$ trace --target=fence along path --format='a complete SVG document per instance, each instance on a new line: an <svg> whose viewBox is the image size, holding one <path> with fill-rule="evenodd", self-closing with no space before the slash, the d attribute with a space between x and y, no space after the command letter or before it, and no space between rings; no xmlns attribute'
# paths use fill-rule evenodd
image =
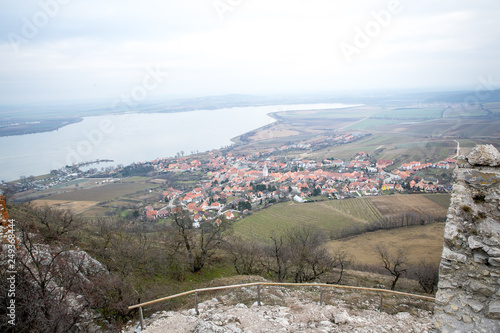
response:
<svg viewBox="0 0 500 333"><path fill-rule="evenodd" d="M253 283L241 284L235 285L214 287L197 289L184 292L168 296L154 300L133 305L128 307L129 310L139 308L140 318L140 324L142 328L144 328L142 307L184 296L192 294L195 294L195 308L196 314L199 314L198 309L198 293L211 291L232 289L246 287L257 286L257 301L259 306L261 305L260 298L260 290L261 286L274 286L297 287L320 287L321 289L319 304L322 305L322 297L324 288L335 288L352 290L371 291L380 293L380 304L379 311L382 307L383 297L383 293L422 299L435 302L435 298L427 296L407 293L396 291L383 289L349 286L328 284L312 283L285 283L263 282L255 282Z"/></svg>

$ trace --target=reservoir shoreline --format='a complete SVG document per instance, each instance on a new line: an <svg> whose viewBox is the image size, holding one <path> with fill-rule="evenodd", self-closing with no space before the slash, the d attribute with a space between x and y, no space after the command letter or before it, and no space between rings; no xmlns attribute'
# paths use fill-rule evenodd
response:
<svg viewBox="0 0 500 333"><path fill-rule="evenodd" d="M317 104L279 105L194 111L175 113L129 113L121 115L94 116L86 117L80 122L65 126L55 131L16 136L0 137L0 145L4 147L0 161L0 180L12 181L25 176L48 174L52 170L87 161L101 159L115 160L114 165L128 165L135 162L143 162L176 155L177 152L183 151L187 154L195 152L204 152L232 145L239 136L251 131L255 131L276 121L271 113L301 110L330 109L347 108L354 105L332 103Z"/></svg>

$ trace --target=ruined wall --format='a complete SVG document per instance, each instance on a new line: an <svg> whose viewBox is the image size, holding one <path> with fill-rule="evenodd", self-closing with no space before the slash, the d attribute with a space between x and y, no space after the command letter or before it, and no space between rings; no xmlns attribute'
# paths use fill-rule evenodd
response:
<svg viewBox="0 0 500 333"><path fill-rule="evenodd" d="M445 240L440 267L439 289L436 298L434 324L437 330L443 332L500 332L500 165L500 153L491 145L478 146L466 157L459 157L454 175L454 185L444 235Z"/></svg>

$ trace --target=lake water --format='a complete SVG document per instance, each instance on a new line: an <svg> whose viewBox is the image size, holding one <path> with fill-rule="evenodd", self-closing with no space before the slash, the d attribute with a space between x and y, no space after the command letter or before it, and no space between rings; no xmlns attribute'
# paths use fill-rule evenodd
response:
<svg viewBox="0 0 500 333"><path fill-rule="evenodd" d="M336 104L306 104L304 105L282 105L232 108L175 113L149 113L99 116L84 118L82 122L66 126L54 131L16 136L0 137L0 180L9 181L25 176L47 174L51 170L60 168L66 165L99 159L112 159L115 163L94 164L90 167L100 168L104 166L121 164L127 165L133 162L151 161L157 158L173 156L178 152L183 151L187 154L197 151L202 152L230 145L232 138L275 121L267 113L283 111L342 108L350 105Z"/></svg>

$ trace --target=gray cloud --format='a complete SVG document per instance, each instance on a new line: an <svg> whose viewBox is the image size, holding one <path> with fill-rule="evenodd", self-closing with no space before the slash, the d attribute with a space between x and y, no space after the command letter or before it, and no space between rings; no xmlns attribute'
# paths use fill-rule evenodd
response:
<svg viewBox="0 0 500 333"><path fill-rule="evenodd" d="M180 95L202 95L232 93L273 93L373 89L474 88L480 75L500 76L499 55L500 22L497 18L500 11L500 2L486 0L474 2L464 0L422 1L400 0L398 13L390 15L389 23L373 32L366 46L355 46L356 33L378 24L373 13L386 13L392 0L383 1L265 0L219 1L228 4L222 20L212 0L171 1L93 0L57 0L23 1L5 0L0 7L0 97L4 102L96 98L113 99L139 82L147 66L160 66L172 74L166 83L151 93L152 97L168 98ZM348 61L340 46L344 42L357 48ZM17 52L12 47L12 36L19 36ZM35 25L35 31L26 37L27 24ZM47 12L40 3L52 5ZM48 20L43 23L44 13Z"/></svg>

